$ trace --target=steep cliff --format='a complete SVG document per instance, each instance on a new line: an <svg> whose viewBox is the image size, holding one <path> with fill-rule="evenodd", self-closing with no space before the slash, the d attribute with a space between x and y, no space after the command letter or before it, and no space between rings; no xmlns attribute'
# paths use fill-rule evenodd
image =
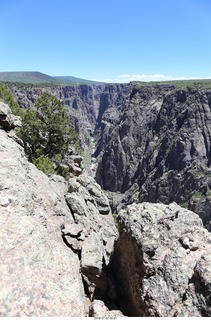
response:
<svg viewBox="0 0 211 320"><path fill-rule="evenodd" d="M211 215L211 177L211 152L210 148L211 142L211 90L199 90L192 88L178 89L172 85L159 85L140 87L130 85L125 87L123 92L119 97L115 105L110 104L103 114L101 122L97 152L98 160L98 166L96 174L96 179L104 189L114 192L125 193L123 198L126 203L130 203L134 201L144 201L168 203L175 201L199 213L208 229ZM115 206L119 205L116 200Z"/></svg>

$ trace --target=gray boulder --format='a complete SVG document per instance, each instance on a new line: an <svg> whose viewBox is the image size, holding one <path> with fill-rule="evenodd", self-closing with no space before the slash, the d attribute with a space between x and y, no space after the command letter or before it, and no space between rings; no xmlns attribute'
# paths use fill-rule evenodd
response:
<svg viewBox="0 0 211 320"><path fill-rule="evenodd" d="M211 290L211 270L210 266L211 252L211 236L209 232L203 228L201 220L196 214L173 203L169 205L146 203L129 205L125 210L121 210L118 216L119 221L120 235L116 245L112 261L112 266L118 292L118 301L126 314L134 316L162 316L167 317L180 316L184 317L203 316L211 316L210 300Z"/></svg>
<svg viewBox="0 0 211 320"><path fill-rule="evenodd" d="M92 317L105 318L109 318L124 317L124 316L121 312L116 306L112 305L110 309L110 306L106 306L103 301L99 300L95 300L90 306L89 310L89 316Z"/></svg>
<svg viewBox="0 0 211 320"><path fill-rule="evenodd" d="M8 105L0 101L0 127L5 128L3 129L9 130L13 129L16 127L17 127L21 126L21 121L19 116L14 116L11 111Z"/></svg>

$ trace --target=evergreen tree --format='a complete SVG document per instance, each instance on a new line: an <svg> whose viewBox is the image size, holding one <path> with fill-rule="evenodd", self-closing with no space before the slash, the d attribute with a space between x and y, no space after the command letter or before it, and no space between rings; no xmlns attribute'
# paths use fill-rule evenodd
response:
<svg viewBox="0 0 211 320"><path fill-rule="evenodd" d="M23 115L22 118L22 126L16 130L19 137L23 140L24 146L25 151L30 161L32 162L36 159L42 154L43 154L43 146L44 142L43 135L43 125L36 112L31 110L26 110Z"/></svg>
<svg viewBox="0 0 211 320"><path fill-rule="evenodd" d="M25 149L30 161L39 166L39 168L44 168L47 163L49 168L49 162L46 160L53 161L62 159L65 153L72 144L78 153L81 151L77 135L74 130L70 125L70 119L64 107L60 101L49 93L45 92L37 101L35 105L36 111L29 110L25 111L24 115L22 118L22 127L18 131L19 137L23 140ZM62 174L61 168L57 168L58 173ZM67 176L66 171L64 176Z"/></svg>
<svg viewBox="0 0 211 320"><path fill-rule="evenodd" d="M11 110L14 115L17 115L22 117L24 111L22 110L18 104L14 99L11 93L1 84L0 85L0 100L9 105L9 106Z"/></svg>
<svg viewBox="0 0 211 320"><path fill-rule="evenodd" d="M45 92L37 101L35 105L37 109L39 116L42 121L42 128L43 142L42 146L43 150L43 154L51 158L58 154L62 154L67 151L68 148L71 143L71 136L72 130L70 126L70 120L66 112L64 107L58 99L47 92Z"/></svg>

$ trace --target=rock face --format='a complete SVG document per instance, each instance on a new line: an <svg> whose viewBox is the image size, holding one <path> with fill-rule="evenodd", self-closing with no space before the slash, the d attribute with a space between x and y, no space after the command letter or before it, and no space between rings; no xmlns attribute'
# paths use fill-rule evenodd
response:
<svg viewBox="0 0 211 320"><path fill-rule="evenodd" d="M157 85L139 88L128 84L116 98L115 104L111 103L101 117L98 133L99 138L98 147L95 154L98 164L96 175L96 180L104 189L114 192L124 193L124 203L131 203L135 201L144 201L169 203L174 201L199 213L205 226L210 230L211 210L211 171L210 167L211 159L211 134L210 130L211 124L211 90L199 90L191 88L178 89L171 85Z"/></svg>
<svg viewBox="0 0 211 320"><path fill-rule="evenodd" d="M61 237L60 224L65 220L69 221L73 220L65 201L64 196L66 185L62 178L54 176L51 183L46 175L39 171L25 159L23 148L10 139L4 131L0 129L0 222L1 228L0 235L1 275L0 306L0 316L7 316L86 316L84 289L79 271L80 263L77 256L64 245Z"/></svg>
<svg viewBox="0 0 211 320"><path fill-rule="evenodd" d="M94 300L95 296L99 299L107 299L109 290L107 275L107 268L117 233L110 211L108 200L103 194L101 189L93 179L85 176L71 178L68 184L62 177L56 176L48 177L27 161L22 146L16 143L11 133L0 129L0 255L1 261L0 276L1 280L0 297L0 316L84 316L89 315L89 306ZM82 159L76 158L76 162Z"/></svg>
<svg viewBox="0 0 211 320"><path fill-rule="evenodd" d="M161 316L168 317L179 316L183 317L206 316L211 316L211 236L209 232L203 228L201 220L196 214L173 203L169 205L146 203L130 205L119 213L119 228L120 234L115 249L112 261L113 272L118 290L118 301L122 309L127 315L134 316Z"/></svg>
<svg viewBox="0 0 211 320"><path fill-rule="evenodd" d="M207 90L177 89L172 85L155 86L139 88L131 84L123 85L82 86L58 88L12 87L13 94L23 106L32 108L36 98L46 89L64 101L85 145L88 139L86 134L94 129L98 140L95 155L97 168L96 178L100 185L114 194L113 206L118 209L127 207L119 213L119 239L111 214L108 200L94 179L82 174L81 157L70 153L63 164L72 167L72 176L68 182L57 176L47 177L26 160L23 150L12 129L16 126L6 105L2 107L4 111L0 112L1 126L5 129L0 131L0 226L0 252L2 264L0 270L2 287L0 291L0 316L91 316L106 317L121 314L115 304L119 305L126 315L143 316L210 316L211 277L210 262L211 237L204 228L198 215L173 203L169 205L147 203L127 205L132 202L145 201L169 203L175 201L196 211L200 216L207 229L211 230L211 217L210 120L211 92Z"/></svg>

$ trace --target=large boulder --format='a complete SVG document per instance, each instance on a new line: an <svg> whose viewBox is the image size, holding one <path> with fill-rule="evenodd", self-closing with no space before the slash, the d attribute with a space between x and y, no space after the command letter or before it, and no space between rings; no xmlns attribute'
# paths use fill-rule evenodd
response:
<svg viewBox="0 0 211 320"><path fill-rule="evenodd" d="M14 116L11 111L8 105L0 101L0 127L2 127L7 130L10 130L15 128L16 127L21 126L21 121L19 116Z"/></svg>
<svg viewBox="0 0 211 320"><path fill-rule="evenodd" d="M203 228L201 220L196 214L173 203L169 205L146 203L129 205L125 210L121 210L118 217L120 234L115 249L112 262L112 268L118 290L118 302L126 314L133 316L180 316L184 317L203 316L211 316L211 239L211 235L207 230Z"/></svg>

